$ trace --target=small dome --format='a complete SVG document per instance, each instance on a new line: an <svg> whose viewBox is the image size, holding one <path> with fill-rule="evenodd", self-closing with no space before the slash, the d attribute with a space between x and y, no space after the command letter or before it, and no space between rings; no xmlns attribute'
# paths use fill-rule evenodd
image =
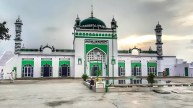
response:
<svg viewBox="0 0 193 108"><path fill-rule="evenodd" d="M158 20L158 25L157 23L156 28L161 28L161 25L160 25Z"/></svg>
<svg viewBox="0 0 193 108"><path fill-rule="evenodd" d="M101 20L94 17L90 17L86 19L84 19L84 20L80 22L80 26L81 28L90 29L102 29L106 28L106 27L105 23Z"/></svg>
<svg viewBox="0 0 193 108"><path fill-rule="evenodd" d="M161 26L162 25L158 24L157 23L156 28L161 28Z"/></svg>

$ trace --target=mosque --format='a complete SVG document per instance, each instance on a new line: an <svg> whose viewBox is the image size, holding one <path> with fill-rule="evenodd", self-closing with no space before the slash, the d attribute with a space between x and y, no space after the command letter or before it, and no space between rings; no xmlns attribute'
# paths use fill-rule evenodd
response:
<svg viewBox="0 0 193 108"><path fill-rule="evenodd" d="M5 52L0 58L0 66L5 72L9 72L13 69L16 73L16 78L34 78L51 77L49 78L65 77L78 78L85 74L89 76L96 76L98 71L100 71L100 76L105 77L135 76L146 76L151 73L157 76L187 76L191 77L193 73L193 63L186 63L181 60L177 59L176 56L164 56L162 47L163 43L162 38L162 26L158 23L154 29L155 33L155 39L156 50L151 49L145 50L135 47L131 49L127 50L118 50L117 45L118 34L117 33L118 27L115 18L112 18L111 27L107 27L105 23L101 20L93 16L93 11L91 11L91 16L83 20L81 20L78 16L75 20L73 35L74 35L73 45L73 49L58 49L53 46L45 45L41 45L37 48L30 48L22 47L22 38L22 21L19 17L15 23L15 30L16 34L14 39L15 43L14 54L10 52ZM125 83L125 80L121 80L117 83Z"/></svg>

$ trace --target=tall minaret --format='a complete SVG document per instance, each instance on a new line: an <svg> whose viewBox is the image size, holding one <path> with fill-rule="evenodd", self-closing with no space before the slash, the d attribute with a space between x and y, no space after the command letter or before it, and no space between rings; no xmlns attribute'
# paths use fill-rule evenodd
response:
<svg viewBox="0 0 193 108"><path fill-rule="evenodd" d="M81 21L78 15L77 14L77 18L76 18L74 27L80 27L80 21Z"/></svg>
<svg viewBox="0 0 193 108"><path fill-rule="evenodd" d="M156 39L156 43L155 43L157 47L157 48L158 59L161 60L162 58L163 53L162 48L162 43L163 45L162 41L161 36L162 38L162 29L160 23L159 25L159 21L158 24L157 24L155 29Z"/></svg>
<svg viewBox="0 0 193 108"><path fill-rule="evenodd" d="M16 36L14 40L15 40L15 49L14 53L17 54L21 53L20 52L22 39L21 39L22 25L23 25L22 20L20 20L19 16L15 23L15 28Z"/></svg>

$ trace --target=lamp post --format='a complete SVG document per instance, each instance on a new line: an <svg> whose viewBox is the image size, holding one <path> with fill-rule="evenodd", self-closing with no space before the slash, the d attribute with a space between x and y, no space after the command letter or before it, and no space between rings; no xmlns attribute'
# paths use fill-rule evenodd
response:
<svg viewBox="0 0 193 108"><path fill-rule="evenodd" d="M113 43L114 35L114 28L112 28L112 58L111 63L112 61L111 65L112 63L112 71L113 83L114 85L114 41Z"/></svg>
<svg viewBox="0 0 193 108"><path fill-rule="evenodd" d="M118 26L117 27L117 23L114 18L114 16L111 22L112 36L112 58L111 62L112 66L112 71L113 83L114 85L114 66L115 62L114 55L114 40L115 36L114 33L116 29Z"/></svg>

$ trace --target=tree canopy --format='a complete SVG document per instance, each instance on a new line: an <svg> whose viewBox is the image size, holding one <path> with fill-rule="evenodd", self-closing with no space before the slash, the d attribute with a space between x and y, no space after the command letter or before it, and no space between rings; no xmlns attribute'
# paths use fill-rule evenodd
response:
<svg viewBox="0 0 193 108"><path fill-rule="evenodd" d="M9 40L11 36L11 35L8 34L9 30L9 29L5 27L6 23L5 21L2 23L0 23L0 40Z"/></svg>
<svg viewBox="0 0 193 108"><path fill-rule="evenodd" d="M153 86L154 81L155 83L154 79L155 75L152 73L150 73L147 78L148 83L151 83L151 86Z"/></svg>

